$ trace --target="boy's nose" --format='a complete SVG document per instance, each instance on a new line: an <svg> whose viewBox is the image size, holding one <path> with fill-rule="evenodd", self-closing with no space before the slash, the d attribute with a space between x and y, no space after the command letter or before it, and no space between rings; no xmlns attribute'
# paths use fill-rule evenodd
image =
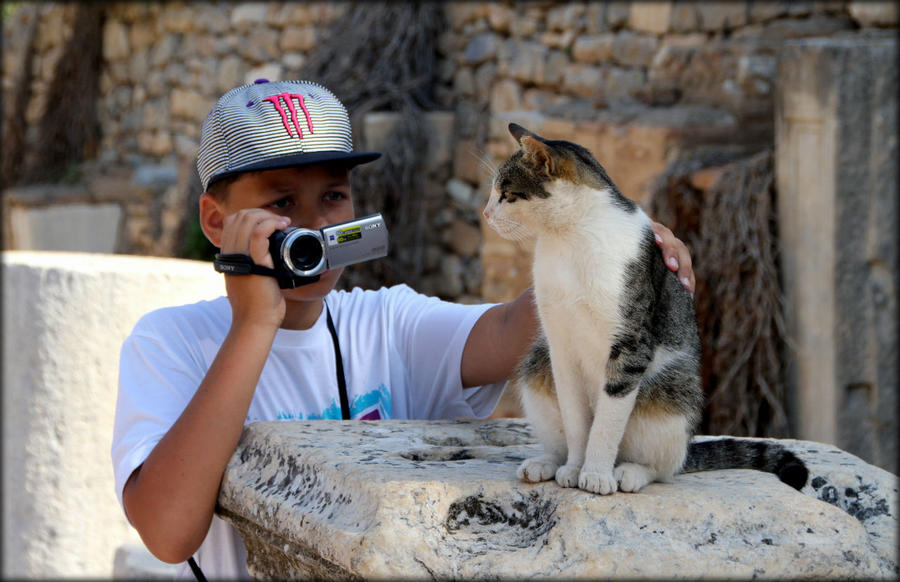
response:
<svg viewBox="0 0 900 582"><path fill-rule="evenodd" d="M329 224L326 218L322 213L315 211L296 211L291 217L291 226L299 227L314 230L319 229Z"/></svg>

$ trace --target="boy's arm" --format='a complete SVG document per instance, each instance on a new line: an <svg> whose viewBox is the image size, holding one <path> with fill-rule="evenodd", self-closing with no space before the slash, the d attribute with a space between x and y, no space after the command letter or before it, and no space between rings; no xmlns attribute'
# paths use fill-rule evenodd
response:
<svg viewBox="0 0 900 582"><path fill-rule="evenodd" d="M184 561L194 553L206 536L213 514L223 472L238 443L254 391L277 329L250 324L233 326L196 393L178 419L145 460L131 475L123 489L123 500L128 517L149 550L161 560L173 563Z"/></svg>
<svg viewBox="0 0 900 582"><path fill-rule="evenodd" d="M464 388L485 385L509 379L518 364L527 353L539 328L539 323L534 300L533 288L529 287L513 301L492 307L481 316L470 333L464 348L461 367L461 376ZM670 270L676 271L683 285L693 293L695 282L690 254L684 243L675 237L670 229L653 221L652 226L665 261Z"/></svg>
<svg viewBox="0 0 900 582"><path fill-rule="evenodd" d="M184 561L198 549L208 532L224 470L238 443L255 390L275 336L284 316L284 300L275 278L251 275L225 277L226 289L232 309L231 327L208 371L184 411L139 467L131 475L123 488L123 501L129 521L137 530L148 549L161 560L173 563ZM263 244L253 246L252 241L265 240L282 223L280 217L250 209L228 217L221 244L222 252L250 254L258 264L271 260Z"/></svg>

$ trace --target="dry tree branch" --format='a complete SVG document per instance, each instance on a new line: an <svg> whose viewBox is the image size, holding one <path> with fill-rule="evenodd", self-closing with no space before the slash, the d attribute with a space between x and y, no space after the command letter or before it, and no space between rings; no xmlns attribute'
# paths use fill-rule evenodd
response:
<svg viewBox="0 0 900 582"><path fill-rule="evenodd" d="M657 183L651 206L653 217L668 225L691 248L697 280L696 304L703 345L703 386L708 398L701 430L705 432L754 436L786 436L788 432L785 398L783 352L785 341L783 309L778 273L773 195L773 163L770 151L728 165L714 185L704 193L691 186L690 175L704 165L697 160L676 162Z"/></svg>

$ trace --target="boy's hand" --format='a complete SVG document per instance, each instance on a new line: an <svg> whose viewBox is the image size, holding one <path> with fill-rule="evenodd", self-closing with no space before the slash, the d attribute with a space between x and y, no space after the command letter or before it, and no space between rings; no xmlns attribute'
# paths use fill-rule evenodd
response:
<svg viewBox="0 0 900 582"><path fill-rule="evenodd" d="M286 305L276 278L260 275L225 275L227 294L232 307L234 324L259 323L257 324L280 326L285 315ZM221 250L223 254L244 254L250 256L255 264L274 269L274 263L268 249L268 238L276 230L282 230L290 224L290 219L258 208L242 209L225 217L223 223Z"/></svg>
<svg viewBox="0 0 900 582"><path fill-rule="evenodd" d="M682 284L693 294L695 289L695 277L692 268L692 262L689 250L683 242L675 236L669 228L657 222L651 221L651 225L655 235L657 244L661 247L665 263L670 270L675 271Z"/></svg>

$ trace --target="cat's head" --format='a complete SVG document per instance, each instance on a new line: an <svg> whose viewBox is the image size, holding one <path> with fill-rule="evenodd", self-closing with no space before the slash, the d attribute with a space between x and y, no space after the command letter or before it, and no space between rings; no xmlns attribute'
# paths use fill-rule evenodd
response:
<svg viewBox="0 0 900 582"><path fill-rule="evenodd" d="M566 228L582 216L587 205L596 206L597 196L618 204L634 204L622 196L601 166L585 147L566 141L545 139L516 124L509 124L509 132L521 147L499 167L494 178L491 195L483 213L490 226L506 239L524 240L544 233Z"/></svg>

